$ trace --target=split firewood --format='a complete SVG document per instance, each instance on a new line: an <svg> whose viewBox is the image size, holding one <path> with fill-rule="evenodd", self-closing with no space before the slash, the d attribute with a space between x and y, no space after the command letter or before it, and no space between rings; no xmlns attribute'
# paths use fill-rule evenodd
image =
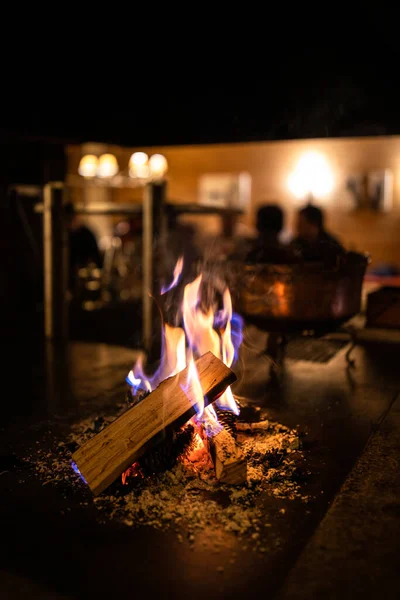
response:
<svg viewBox="0 0 400 600"><path fill-rule="evenodd" d="M243 453L230 432L223 428L219 433L208 439L209 447L214 466L217 479L222 483L234 485L239 485L245 483L247 479L247 464Z"/></svg>
<svg viewBox="0 0 400 600"><path fill-rule="evenodd" d="M191 387L187 388L188 367L176 375L165 380L151 393L144 399L125 413L76 451L72 457L81 475L95 495L101 493L120 475L151 447L160 440L160 433L168 427L179 427L188 421L196 411L189 398L193 397ZM215 401L236 379L235 374L220 360L208 351L195 362L204 398L205 407Z"/></svg>
<svg viewBox="0 0 400 600"><path fill-rule="evenodd" d="M213 462L217 479L222 483L237 485L245 483L247 479L247 462L241 449L230 432L224 427L216 434L212 434L210 431L206 432L204 427L200 425L199 432L205 446L209 452Z"/></svg>

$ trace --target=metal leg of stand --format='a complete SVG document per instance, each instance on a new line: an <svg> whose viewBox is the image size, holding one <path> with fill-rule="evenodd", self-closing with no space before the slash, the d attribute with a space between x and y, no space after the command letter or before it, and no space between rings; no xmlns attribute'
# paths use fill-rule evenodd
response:
<svg viewBox="0 0 400 600"><path fill-rule="evenodd" d="M165 217L164 213L166 193L166 182L151 183L146 186L144 194L143 209L143 290L142 295L143 317L143 344L146 351L151 354L157 344L160 337L159 332L155 331L157 321L156 316L156 307L152 296L158 291L156 288L158 284L157 271L157 243L164 231L165 225Z"/></svg>
<svg viewBox="0 0 400 600"><path fill-rule="evenodd" d="M356 364L354 359L350 357L352 353L357 344L357 330L355 329L348 329L348 333L350 334L350 339L351 343L349 348L346 353L345 356L346 361L349 368L355 368Z"/></svg>
<svg viewBox="0 0 400 600"><path fill-rule="evenodd" d="M143 203L143 256L142 258L143 272L142 307L143 333L143 345L146 351L150 350L152 334L152 302L151 293L153 274L153 230L152 207L152 198L147 187L145 189Z"/></svg>
<svg viewBox="0 0 400 600"><path fill-rule="evenodd" d="M285 354L286 348L288 341L285 335L283 334L282 334L279 341L279 348L278 363L280 367L281 370L283 370L284 364Z"/></svg>
<svg viewBox="0 0 400 600"><path fill-rule="evenodd" d="M63 414L72 409L69 384L68 369L68 277L68 233L66 224L65 203L65 188L63 182L46 183L43 192L43 231L44 275L44 331L46 343L45 351L46 395L48 411L53 414Z"/></svg>
<svg viewBox="0 0 400 600"><path fill-rule="evenodd" d="M284 366L285 349L287 344L287 340L286 336L278 333L270 333L268 337L266 352L267 354L272 360L270 372L270 380L273 382L279 382L281 379L283 374Z"/></svg>
<svg viewBox="0 0 400 600"><path fill-rule="evenodd" d="M68 338L68 306L67 299L68 277L68 235L64 210L64 185L61 181L44 185L43 202L43 234L44 256L44 305L45 335L46 339L56 342L65 343Z"/></svg>

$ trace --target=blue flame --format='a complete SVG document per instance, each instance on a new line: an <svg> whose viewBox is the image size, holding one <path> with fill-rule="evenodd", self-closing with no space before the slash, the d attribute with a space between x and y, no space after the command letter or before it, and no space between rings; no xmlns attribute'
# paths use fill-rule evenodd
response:
<svg viewBox="0 0 400 600"><path fill-rule="evenodd" d="M78 474L84 483L87 485L87 482L81 473L77 465L74 461L71 461L71 464L72 468L76 474Z"/></svg>
<svg viewBox="0 0 400 600"><path fill-rule="evenodd" d="M241 316L234 312L233 311L231 322L231 337L235 352L234 353L234 362L236 362L238 358L239 349L242 343L243 339L243 328L244 322Z"/></svg>
<svg viewBox="0 0 400 600"><path fill-rule="evenodd" d="M214 328L219 329L225 327L227 321L226 318L224 310L220 310L215 313L214 320Z"/></svg>
<svg viewBox="0 0 400 600"><path fill-rule="evenodd" d="M223 425L218 421L218 417L212 404L209 404L206 409L211 417L207 419L203 422L204 429L206 433L207 437L214 437L223 430Z"/></svg>
<svg viewBox="0 0 400 600"><path fill-rule="evenodd" d="M141 385L141 379L135 377L133 371L131 370L125 380L131 387L133 391L133 394L136 394Z"/></svg>
<svg viewBox="0 0 400 600"><path fill-rule="evenodd" d="M232 316L230 323L231 325L231 337L234 348L234 364L238 358L239 349L242 343L243 339L243 330L244 322L241 316L233 311ZM225 327L226 323L226 316L224 310L219 310L221 311L216 312L214 319L214 327L218 329Z"/></svg>

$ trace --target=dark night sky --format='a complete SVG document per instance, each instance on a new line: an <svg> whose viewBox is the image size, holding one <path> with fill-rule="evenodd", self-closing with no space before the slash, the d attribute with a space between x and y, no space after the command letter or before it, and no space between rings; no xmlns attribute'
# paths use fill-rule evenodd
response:
<svg viewBox="0 0 400 600"><path fill-rule="evenodd" d="M307 15L302 6L295 9L289 4L282 5L277 14L264 16L254 13L242 28L221 36L221 30L204 31L194 51L183 38L176 50L169 44L161 44L161 66L154 72L135 68L134 42L130 54L118 51L118 73L111 66L110 77L99 77L70 60L70 71L65 71L65 79L49 76L39 69L32 74L35 92L19 91L18 86L9 86L7 108L1 112L0 131L4 135L74 141L96 140L131 145L195 143L351 135L400 134L400 95L397 80L400 51L397 41L397 19L384 7L368 8L362 5L350 14L346 5L318 5L318 9ZM145 55L152 63L152 50ZM46 81L51 83L46 93Z"/></svg>

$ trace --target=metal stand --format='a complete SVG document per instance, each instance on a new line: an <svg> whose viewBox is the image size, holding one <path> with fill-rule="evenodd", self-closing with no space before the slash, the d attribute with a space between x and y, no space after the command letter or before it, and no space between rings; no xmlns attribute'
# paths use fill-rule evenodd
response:
<svg viewBox="0 0 400 600"><path fill-rule="evenodd" d="M287 337L283 334L272 332L268 334L268 338L265 353L271 358L272 362L270 372L270 381L277 384L281 379L283 374L285 352L286 346L288 342Z"/></svg>
<svg viewBox="0 0 400 600"><path fill-rule="evenodd" d="M64 184L60 182L47 183L44 188L43 219L44 271L44 312L45 334L46 339L58 343L65 343L68 338L68 305L67 301L68 283L68 236L64 208L65 193Z"/></svg>
<svg viewBox="0 0 400 600"><path fill-rule="evenodd" d="M68 339L68 233L66 224L65 203L66 186L61 182L48 183L44 188L44 203L40 208L43 212L44 268L44 294L45 338L58 343L66 343ZM154 345L154 340L159 338L155 331L156 308L152 297L156 291L158 283L157 270L157 252L160 241L166 230L165 206L166 194L166 182L150 183L145 188L143 204L143 341L145 350L150 352ZM134 206L102 204L94 205L88 206L78 205L74 208L76 214L129 214L138 212L138 207Z"/></svg>
<svg viewBox="0 0 400 600"><path fill-rule="evenodd" d="M349 348L346 352L345 357L348 367L349 368L355 368L356 364L354 359L351 358L351 354L356 346L358 341L357 336L357 329L353 327L347 327L346 330L348 334L349 332L350 337L350 341L351 343Z"/></svg>
<svg viewBox="0 0 400 600"><path fill-rule="evenodd" d="M159 287L157 263L157 259L160 249L160 241L165 232L166 226L165 204L166 198L166 182L150 183L146 186L143 207L143 295L142 299L143 311L143 341L144 347L149 355L156 354L159 349L159 331L155 332L155 325L159 319L156 305L153 298Z"/></svg>
<svg viewBox="0 0 400 600"><path fill-rule="evenodd" d="M271 382L276 383L281 380L284 370L284 366L285 350L289 339L283 334L272 332L267 335L268 337L267 345L265 352L272 362L270 372L270 378ZM345 354L345 358L348 369L354 369L356 366L356 362L351 356L352 353L358 342L357 331L355 327L350 326L345 328L346 333L350 335L350 345Z"/></svg>
<svg viewBox="0 0 400 600"><path fill-rule="evenodd" d="M71 409L69 405L71 401L67 359L68 345L68 234L65 213L65 193L64 184L60 182L48 183L44 188L43 199L43 235L44 257L44 322L46 343L45 348L46 396L48 411L53 414L62 414Z"/></svg>

